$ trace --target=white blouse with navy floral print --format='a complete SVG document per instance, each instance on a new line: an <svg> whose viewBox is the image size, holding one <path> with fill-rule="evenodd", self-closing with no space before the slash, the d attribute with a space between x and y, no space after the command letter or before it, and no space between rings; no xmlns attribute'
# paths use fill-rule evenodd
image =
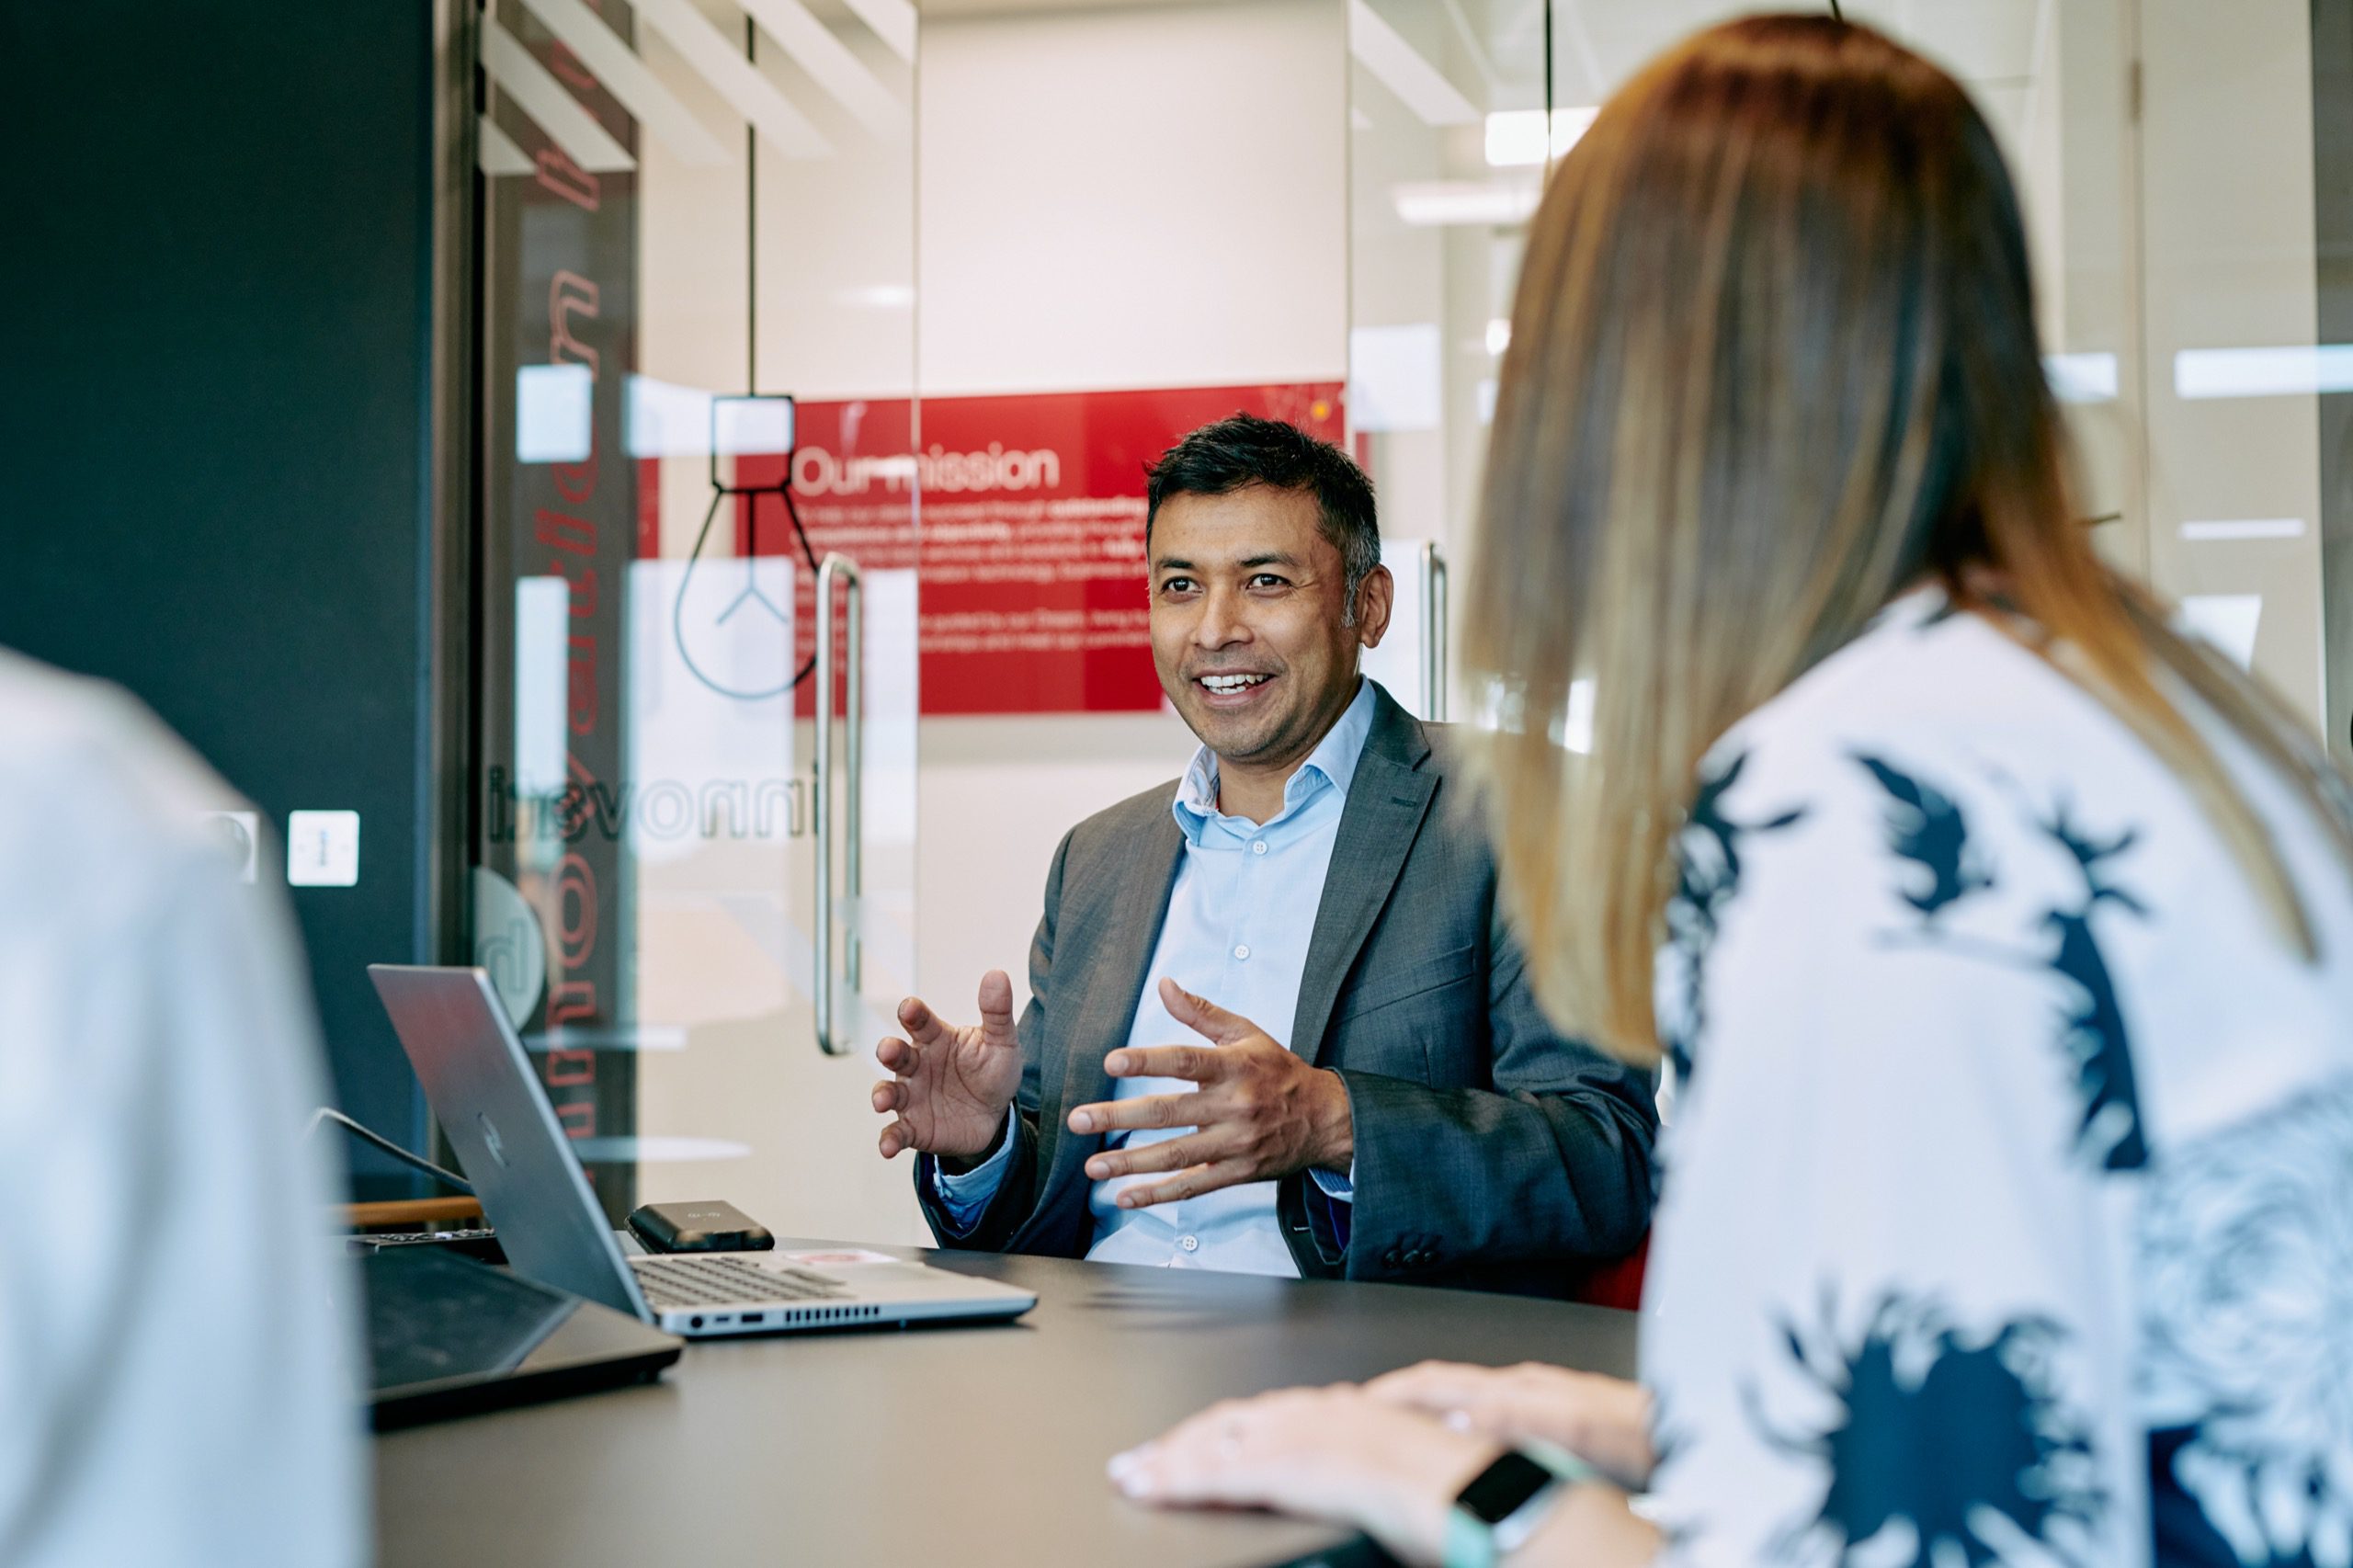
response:
<svg viewBox="0 0 2353 1568"><path fill-rule="evenodd" d="M1667 1139L1641 1351L1661 1457L1654 1500L1676 1562L1824 1564L2353 1564L2353 883L2296 799L2234 744L2218 740L2300 881L2323 956L2313 965L2287 942L2185 789L2109 711L1988 623L1920 592L1745 722L1713 753L1682 840L1683 872L1658 976L1662 1028L1683 1084Z"/></svg>

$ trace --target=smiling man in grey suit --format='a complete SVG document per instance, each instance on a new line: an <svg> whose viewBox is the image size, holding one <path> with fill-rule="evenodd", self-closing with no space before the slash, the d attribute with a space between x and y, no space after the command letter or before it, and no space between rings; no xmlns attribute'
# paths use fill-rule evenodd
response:
<svg viewBox="0 0 2353 1568"><path fill-rule="evenodd" d="M949 1246L1279 1274L1435 1282L1562 1294L1590 1263L1630 1251L1648 1223L1655 1112L1646 1078L1552 1030L1536 1007L1497 909L1491 852L1450 774L1444 732L1423 726L1358 669L1387 629L1394 584L1381 563L1370 483L1346 454L1284 424L1237 415L1187 436L1151 472L1147 528L1153 646L1163 687L1203 744L1185 778L1108 809L1070 831L1053 859L1030 960L1031 1000L1017 1026L1004 972L982 980L978 1024L954 1028L912 997L877 1055L894 1077L874 1086L883 1156L918 1150L917 1188L935 1233Z"/></svg>

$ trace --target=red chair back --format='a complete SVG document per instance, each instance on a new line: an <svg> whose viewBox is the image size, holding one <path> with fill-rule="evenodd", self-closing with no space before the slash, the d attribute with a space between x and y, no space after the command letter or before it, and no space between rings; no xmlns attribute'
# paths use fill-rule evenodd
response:
<svg viewBox="0 0 2353 1568"><path fill-rule="evenodd" d="M1573 1290L1571 1299L1576 1301L1632 1311L1640 1306L1650 1236L1646 1231L1636 1248L1623 1257L1592 1266Z"/></svg>

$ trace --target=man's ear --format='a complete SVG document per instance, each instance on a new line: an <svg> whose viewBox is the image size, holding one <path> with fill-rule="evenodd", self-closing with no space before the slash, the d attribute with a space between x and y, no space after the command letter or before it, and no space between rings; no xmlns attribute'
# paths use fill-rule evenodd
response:
<svg viewBox="0 0 2353 1568"><path fill-rule="evenodd" d="M1368 649L1376 648L1385 636L1392 615L1395 589L1394 577L1385 565L1377 565L1359 585L1355 608L1357 629L1362 646Z"/></svg>

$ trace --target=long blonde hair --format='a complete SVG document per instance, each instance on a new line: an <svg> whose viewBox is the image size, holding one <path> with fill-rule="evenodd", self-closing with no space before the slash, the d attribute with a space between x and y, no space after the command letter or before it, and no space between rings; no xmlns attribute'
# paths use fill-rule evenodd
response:
<svg viewBox="0 0 2353 1568"><path fill-rule="evenodd" d="M1847 641L1906 586L1939 578L1961 606L1985 609L1980 585L1999 582L2012 629L2122 720L2193 792L2290 944L2311 957L2315 942L2294 883L2260 820L2176 700L2185 689L2307 797L2353 869L2353 831L2332 807L2330 765L2254 682L2171 629L2158 605L2104 567L2069 506L2060 426L2040 364L2022 221L1991 131L1950 77L1875 31L1817 16L1753 17L1702 32L1653 64L1611 99L1552 177L1529 236L1503 371L1465 620L1468 673L1497 694L1501 720L1475 750L1499 850L1504 894L1548 1011L1633 1061L1657 1056L1651 975L1674 875L1674 843L1702 756L1726 730ZM1559 729L1578 677L1592 676L1590 757L1563 749Z"/></svg>

